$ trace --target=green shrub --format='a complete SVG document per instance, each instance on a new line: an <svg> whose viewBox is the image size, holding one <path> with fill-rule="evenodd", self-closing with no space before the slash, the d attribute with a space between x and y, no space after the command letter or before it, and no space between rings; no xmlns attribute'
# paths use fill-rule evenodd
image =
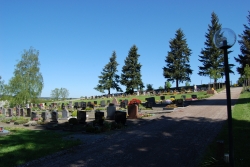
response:
<svg viewBox="0 0 250 167"><path fill-rule="evenodd" d="M77 110L74 110L72 113L72 117L76 117L77 115Z"/></svg>

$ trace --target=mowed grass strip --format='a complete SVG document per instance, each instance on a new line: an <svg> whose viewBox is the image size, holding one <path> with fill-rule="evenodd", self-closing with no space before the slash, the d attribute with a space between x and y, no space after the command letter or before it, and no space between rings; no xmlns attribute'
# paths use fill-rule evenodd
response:
<svg viewBox="0 0 250 167"><path fill-rule="evenodd" d="M62 150L75 146L80 144L80 141L74 140L66 140L62 139L70 133L59 133L54 131L40 130L31 130L16 128L4 128L12 133L9 135L0 137L0 166L6 166L10 167L15 166L26 163L26 162L37 159Z"/></svg>
<svg viewBox="0 0 250 167"><path fill-rule="evenodd" d="M243 92L238 100L236 105L233 107L232 112L232 118L233 134L234 156L235 166L242 167L249 167L250 165L250 158L249 154L250 148L250 92ZM214 141L207 149L207 151L204 159L201 166L228 166L228 164L224 163L224 161L217 158L217 142L215 141L222 140L224 141L224 152L229 154L228 123L226 122L223 128Z"/></svg>

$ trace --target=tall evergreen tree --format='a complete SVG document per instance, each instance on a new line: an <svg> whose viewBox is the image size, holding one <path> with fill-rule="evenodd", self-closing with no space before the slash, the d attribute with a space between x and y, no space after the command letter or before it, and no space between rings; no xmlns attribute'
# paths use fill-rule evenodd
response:
<svg viewBox="0 0 250 167"><path fill-rule="evenodd" d="M121 81L120 81L122 85L126 86L126 92L132 94L134 91L134 89L140 90L141 89L144 87L141 77L141 73L140 73L142 64L138 63L138 59L140 55L137 52L138 48L134 44L130 49L128 55L125 60L125 64L122 68Z"/></svg>
<svg viewBox="0 0 250 167"><path fill-rule="evenodd" d="M175 38L170 40L170 51L169 51L165 61L167 63L165 68L164 66L163 71L163 76L168 79L167 80L167 81L176 82L176 88L178 88L179 84L183 82L184 81L188 81L190 82L191 80L189 76L192 72L194 70L191 70L189 62L189 58L191 54L191 50L188 46L183 31L180 29L178 29L175 34Z"/></svg>
<svg viewBox="0 0 250 167"><path fill-rule="evenodd" d="M240 40L238 40L238 44L239 43L241 47L240 46L241 54L237 56L239 57L235 57L236 63L237 61L240 65L240 67L237 67L237 70L238 72L241 76L244 75L244 69L248 63L249 66L250 64L250 26L250 11L247 12L249 12L247 17L248 23L249 26L248 26L244 24L244 27L245 29L242 34L239 35Z"/></svg>
<svg viewBox="0 0 250 167"><path fill-rule="evenodd" d="M116 53L115 50L112 54L112 56L110 58L110 62L104 66L103 71L102 71L100 76L99 77L99 83L94 89L103 93L104 93L104 90L108 90L108 94L110 94L110 90L112 89L116 89L116 91L122 92L122 90L118 84L119 82L119 75L116 74L117 70L117 66L119 65L116 61Z"/></svg>
<svg viewBox="0 0 250 167"><path fill-rule="evenodd" d="M208 25L208 33L206 33L205 38L206 36L206 41L204 42L205 46L205 48L201 50L201 55L199 55L200 59L199 60L202 64L202 66L199 66L199 70L198 75L203 76L208 76L211 78L213 78L215 83L217 82L217 78L218 79L224 75L224 61L223 50L216 47L213 41L214 33L215 35L216 31L221 30L221 24L219 24L219 20L217 15L213 12L211 15L211 25ZM235 65L229 64L230 73L233 73L233 71L231 71L232 66L234 66ZM231 53L231 51L227 52L230 53Z"/></svg>

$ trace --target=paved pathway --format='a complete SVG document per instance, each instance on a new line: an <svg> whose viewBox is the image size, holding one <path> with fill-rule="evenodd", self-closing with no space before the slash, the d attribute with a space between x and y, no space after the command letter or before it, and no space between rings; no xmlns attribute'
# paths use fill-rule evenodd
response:
<svg viewBox="0 0 250 167"><path fill-rule="evenodd" d="M214 138L220 130L222 126L226 121L227 117L226 96L225 90L205 100L198 101L185 108L179 109L171 113L159 114L141 121L137 120L133 120L128 122L129 125L136 124L131 127L108 136L106 135L97 135L95 141L91 142L86 138L87 143L80 146L76 149L69 150L63 153L53 155L53 157L47 157L29 165L30 166L43 167L56 166L74 167L81 166L94 167L98 166L102 167L143 167L147 166L158 167L194 167L198 166L198 161L201 155L203 154L206 147ZM235 104L240 94L242 88L231 88L232 105Z"/></svg>

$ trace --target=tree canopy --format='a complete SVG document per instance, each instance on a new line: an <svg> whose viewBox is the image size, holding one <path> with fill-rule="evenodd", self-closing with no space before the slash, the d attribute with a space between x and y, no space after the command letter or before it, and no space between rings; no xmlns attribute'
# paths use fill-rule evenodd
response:
<svg viewBox="0 0 250 167"><path fill-rule="evenodd" d="M43 87L43 78L39 68L40 64L39 59L39 51L31 47L29 50L24 50L21 60L16 64L14 72L14 76L10 79L9 83L6 87L8 90L8 94L13 97L13 103L16 104L24 104L29 102L27 101L33 102L39 97L42 91Z"/></svg>
<svg viewBox="0 0 250 167"><path fill-rule="evenodd" d="M170 43L170 51L169 51L165 61L167 66L163 67L163 76L168 79L167 80L167 81L176 82L176 88L178 88L180 82L188 81L190 82L191 81L190 76L191 75L193 70L191 70L189 62L189 58L191 55L191 50L188 46L183 31L180 29L178 29L175 34L175 38L170 40L169 45Z"/></svg>
<svg viewBox="0 0 250 167"><path fill-rule="evenodd" d="M221 30L221 25L219 22L218 16L213 12L212 11L211 18L211 25L208 25L208 31L205 36L206 37L206 41L204 42L205 46L204 49L201 50L201 55L199 55L199 60L202 64L202 66L199 66L199 70L198 75L203 76L209 76L209 77L214 79L214 83L215 82L224 75L224 61L223 50L216 47L213 41L214 34L219 30ZM231 74L232 73L234 72L230 69L235 65L229 64L229 68ZM227 52L229 53L233 52L231 51Z"/></svg>
<svg viewBox="0 0 250 167"><path fill-rule="evenodd" d="M133 92L134 94L134 89L141 90L144 86L141 77L141 68L142 66L139 62L138 64L138 59L140 55L137 52L138 48L134 44L130 49L128 55L125 60L125 64L122 68L121 80L120 81L122 85L126 86L126 93L132 94Z"/></svg>
<svg viewBox="0 0 250 167"><path fill-rule="evenodd" d="M241 76L244 75L244 67L245 69L246 65L250 65L250 11L248 11L248 15L247 17L248 23L248 27L245 23L244 25L245 31L244 29L243 33L239 35L240 40L238 40L239 46L240 44L240 48L241 54L237 56L239 57L234 57L235 59L240 65L241 66L237 67L237 71Z"/></svg>
<svg viewBox="0 0 250 167"><path fill-rule="evenodd" d="M101 92L102 93L104 93L104 90L108 90L108 94L110 94L110 90L112 89L116 89L116 91L121 92L122 92L122 90L119 85L119 75L115 74L118 72L117 67L119 65L116 60L116 53L117 52L113 51L112 56L111 56L108 64L106 64L102 71L100 76L99 77L99 82L97 86L94 89Z"/></svg>

